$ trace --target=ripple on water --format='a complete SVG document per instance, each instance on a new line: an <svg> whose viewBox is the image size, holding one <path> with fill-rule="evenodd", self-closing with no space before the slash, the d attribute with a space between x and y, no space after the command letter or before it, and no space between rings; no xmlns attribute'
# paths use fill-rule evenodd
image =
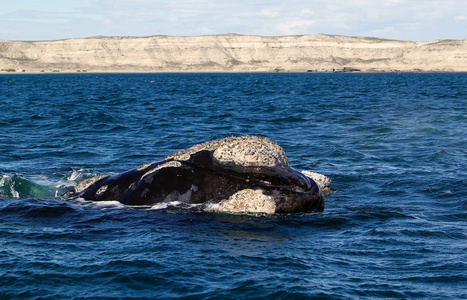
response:
<svg viewBox="0 0 467 300"><path fill-rule="evenodd" d="M56 74L28 75L0 75L0 245L0 297L9 298L300 298L436 298L457 299L467 297L463 284L467 280L465 239L467 157L465 89L467 78L464 74ZM284 147L294 168L321 172L332 178L334 192L326 197L326 209L321 213L273 216L214 214L181 205L136 208L107 203L98 204L82 201L64 201L54 196L78 181L93 175L123 172L203 141L244 134L266 136Z"/></svg>

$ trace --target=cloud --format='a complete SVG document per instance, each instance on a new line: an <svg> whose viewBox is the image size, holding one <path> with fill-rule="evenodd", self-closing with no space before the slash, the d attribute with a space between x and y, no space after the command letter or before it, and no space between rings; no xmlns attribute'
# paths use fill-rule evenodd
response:
<svg viewBox="0 0 467 300"><path fill-rule="evenodd" d="M105 35L117 36L121 35L144 36L161 34L172 35L191 35L233 33L264 35L310 34L319 33L358 36L369 35L392 39L424 40L448 38L466 39L465 31L459 29L467 19L467 1L455 0L383 0L379 1L371 0L252 0L248 1L230 0L221 1L203 0L91 0L69 1L43 0L39 2L35 0L24 0L20 1L6 1L0 12L0 22L4 30L0 30L0 39L11 39L34 40Z"/></svg>
<svg viewBox="0 0 467 300"><path fill-rule="evenodd" d="M272 18L273 17L277 17L281 14L280 13L278 9L270 8L265 8L260 11L260 15L264 17Z"/></svg>
<svg viewBox="0 0 467 300"><path fill-rule="evenodd" d="M304 19L297 19L293 20L290 20L283 23L277 24L276 28L280 34L287 35L301 34L308 33L310 32L309 28L314 22L315 21Z"/></svg>

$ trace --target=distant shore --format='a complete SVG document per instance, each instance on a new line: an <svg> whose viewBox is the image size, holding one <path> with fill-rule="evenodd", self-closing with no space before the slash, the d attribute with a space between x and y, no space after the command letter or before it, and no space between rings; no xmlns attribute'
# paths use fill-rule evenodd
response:
<svg viewBox="0 0 467 300"><path fill-rule="evenodd" d="M431 71L409 70L400 71L396 70L388 71L355 71L349 72L337 70L338 71L318 71L314 72L302 71L203 71L205 70L197 71L137 71L139 70L131 71L89 71L85 72L59 71L44 71L39 72L35 71L13 72L4 71L0 70L0 75L30 75L53 74L61 75L80 74L178 74L237 74L251 73L262 74L271 74L275 73L292 74L306 73L311 74L325 74L340 73L351 74L349 73L358 74L379 74L392 73L411 74L409 73L417 74L426 73L424 74L437 73L467 73L467 71Z"/></svg>
<svg viewBox="0 0 467 300"><path fill-rule="evenodd" d="M311 73L364 73L411 72L415 73L430 72L467 72L467 40L440 40L425 42L398 41L374 38L337 36L319 34L315 35L268 37L228 34L221 35L186 37L157 36L147 37L96 37L50 41L0 41L0 74L103 73L195 73L199 72L220 73L268 72Z"/></svg>

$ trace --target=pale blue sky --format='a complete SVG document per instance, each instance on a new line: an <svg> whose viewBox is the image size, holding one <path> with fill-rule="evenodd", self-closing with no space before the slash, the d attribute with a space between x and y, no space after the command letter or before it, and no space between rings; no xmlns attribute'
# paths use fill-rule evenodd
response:
<svg viewBox="0 0 467 300"><path fill-rule="evenodd" d="M230 33L270 36L318 33L357 36L367 36L401 40L424 41L439 39L467 39L467 0L277 0L95 0L0 0L0 39L11 40L50 40L96 36L137 36L168 35L185 36Z"/></svg>

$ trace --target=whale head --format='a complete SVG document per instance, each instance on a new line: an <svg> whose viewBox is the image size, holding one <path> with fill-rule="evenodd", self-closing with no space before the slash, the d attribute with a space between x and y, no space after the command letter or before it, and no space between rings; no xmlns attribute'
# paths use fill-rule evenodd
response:
<svg viewBox="0 0 467 300"><path fill-rule="evenodd" d="M168 155L163 161L150 163L125 173L112 176L103 176L94 178L80 184L63 196L71 198L79 197L89 200L101 201L106 200L115 200L128 205L151 205L156 203L177 201L192 204L202 204L208 210L234 213L239 212L266 213L285 213L315 211L322 211L324 207L324 200L319 187L315 181L290 167L284 148L264 137L248 136L241 137L230 137L198 144L185 150Z"/></svg>

